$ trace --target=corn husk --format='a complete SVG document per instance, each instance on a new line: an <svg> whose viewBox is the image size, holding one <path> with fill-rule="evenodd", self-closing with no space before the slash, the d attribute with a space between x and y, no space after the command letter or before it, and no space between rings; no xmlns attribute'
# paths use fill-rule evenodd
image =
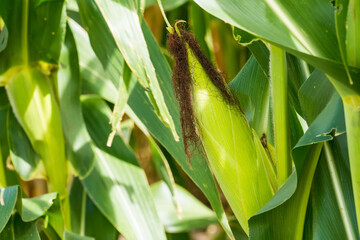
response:
<svg viewBox="0 0 360 240"><path fill-rule="evenodd" d="M249 234L248 224L248 220L266 204L270 200L277 188L276 174L273 170L271 161L268 157L257 136L250 127L244 115L238 108L227 103L219 90L211 81L209 77L191 49L186 43L190 71L192 83L192 101L194 114L202 145L207 157L210 166L219 184L237 219L246 233Z"/></svg>

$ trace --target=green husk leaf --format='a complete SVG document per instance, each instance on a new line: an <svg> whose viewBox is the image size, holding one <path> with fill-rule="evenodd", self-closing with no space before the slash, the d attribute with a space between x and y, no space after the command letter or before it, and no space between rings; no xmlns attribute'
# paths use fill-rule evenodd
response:
<svg viewBox="0 0 360 240"><path fill-rule="evenodd" d="M193 106L197 127L200 133L200 137L210 166L235 215L246 233L248 233L248 219L257 212L270 200L273 194L273 190L267 175L263 160L267 155L258 156L255 145L252 132L244 115L239 109L226 103L220 92L211 81L191 49L187 44L188 58L193 91Z"/></svg>

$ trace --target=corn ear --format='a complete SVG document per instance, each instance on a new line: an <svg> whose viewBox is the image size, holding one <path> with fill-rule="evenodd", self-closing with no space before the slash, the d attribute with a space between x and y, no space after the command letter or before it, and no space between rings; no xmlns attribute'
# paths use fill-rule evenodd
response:
<svg viewBox="0 0 360 240"><path fill-rule="evenodd" d="M55 99L54 93L51 87L50 78L39 69L25 66L13 73L7 80L6 89L12 108L17 119L23 128L29 139L34 149L43 160L48 176L52 191L57 191L62 198L66 196L67 173L63 134L61 124L59 109Z"/></svg>
<svg viewBox="0 0 360 240"><path fill-rule="evenodd" d="M261 209L271 198L277 188L274 173L268 175L265 165L271 161L268 157L264 149L259 149L259 141L253 133L244 115L240 110L224 101L222 94L218 89L211 81L196 57L190 47L186 43L190 71L192 83L192 100L196 124L199 131L201 141L209 163L212 170L219 184L235 215L246 233L249 234L248 223L249 218Z"/></svg>

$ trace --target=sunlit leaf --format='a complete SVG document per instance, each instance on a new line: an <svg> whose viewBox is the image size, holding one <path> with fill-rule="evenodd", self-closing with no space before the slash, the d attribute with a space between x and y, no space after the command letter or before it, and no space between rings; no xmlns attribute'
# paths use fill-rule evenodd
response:
<svg viewBox="0 0 360 240"><path fill-rule="evenodd" d="M12 162L21 178L25 180L29 180L35 178L46 178L46 173L43 164L40 164L40 158L33 149L31 144L28 138L12 112L9 112L8 118L8 138L10 151L10 155Z"/></svg>
<svg viewBox="0 0 360 240"><path fill-rule="evenodd" d="M335 20L334 15L335 9L331 3L327 0L303 2L304 1L284 1L272 0L262 1L258 0L254 1L236 0L194 0L198 5L204 9L219 18L253 35L254 37L259 38L283 48L296 56L301 58L333 77L334 79L333 83L339 86L339 91L346 95L356 92L360 93L360 81L354 80L354 84L351 85L346 73L340 53L335 29L333 24ZM360 69L350 68L349 70L354 79L359 79Z"/></svg>
<svg viewBox="0 0 360 240"><path fill-rule="evenodd" d="M0 232L1 232L7 223L15 206L17 200L18 194L18 187L16 186L12 186L14 187L2 188L0 190L0 217L1 215L0 222Z"/></svg>
<svg viewBox="0 0 360 240"><path fill-rule="evenodd" d="M22 201L22 210L21 215L22 219L24 222L28 222L33 221L38 218L45 214L48 209L52 206L54 200L56 199L57 195L56 193L48 193L50 194L45 194L37 197L31 198L23 198Z"/></svg>
<svg viewBox="0 0 360 240"><path fill-rule="evenodd" d="M151 190L155 200L157 210L159 214L161 220L164 225L167 232L184 232L189 231L193 229L204 227L217 222L216 214L210 210L194 197L187 191L181 187L177 185L176 190L177 194L176 194L181 210L180 216L172 203L172 197L170 192L168 188L164 182L159 182L151 185Z"/></svg>
<svg viewBox="0 0 360 240"><path fill-rule="evenodd" d="M60 63L60 68L58 73L59 83L60 108L64 133L68 148L68 154L71 162L77 174L78 174L82 177L86 176L91 170L94 164L95 158L90 137L87 131L81 112L80 100L81 82L79 72L79 66L75 41L70 28L68 26L67 29L65 43L62 49Z"/></svg>
<svg viewBox="0 0 360 240"><path fill-rule="evenodd" d="M82 21L88 31L93 44L102 44L101 42L104 37L110 40L111 47L120 50L129 67L137 78L139 82L145 89L148 96L154 107L155 111L164 124L168 126L172 133L174 138L178 141L179 137L175 128L174 122L165 103L163 94L152 62L150 58L148 48L141 27L141 20L137 14L136 6L132 0L118 1L102 1L104 2L78 0L79 9L82 17ZM99 53L94 49L103 65L107 65L111 53L107 56L103 53ZM118 79L112 79L115 84ZM95 30L101 28L100 32ZM105 35L100 34L101 30Z"/></svg>
<svg viewBox="0 0 360 240"><path fill-rule="evenodd" d="M113 144L111 148L106 147L107 133L106 129L112 128L108 124L111 112L104 102L97 98L85 98L82 103L86 125L91 136L97 146L95 151L97 159L94 168L88 176L81 181L83 183L90 197L95 204L114 226L121 233L128 239L165 239L164 229L155 210L154 204L146 178L143 171L139 166L136 158L134 154L124 143L119 136L115 136ZM97 187L100 182L102 187Z"/></svg>

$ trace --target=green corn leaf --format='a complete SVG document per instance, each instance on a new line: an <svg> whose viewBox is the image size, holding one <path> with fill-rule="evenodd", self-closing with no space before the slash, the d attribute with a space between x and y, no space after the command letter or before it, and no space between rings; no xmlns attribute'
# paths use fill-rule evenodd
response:
<svg viewBox="0 0 360 240"><path fill-rule="evenodd" d="M68 152L69 158L76 173L81 177L86 176L91 170L94 164L95 158L91 141L89 134L87 132L86 127L81 112L80 98L81 84L79 73L78 59L75 42L70 28L68 26L67 29L65 43L62 49L60 61L61 63L57 78L62 79L58 83L61 110L62 123L65 137L68 148Z"/></svg>
<svg viewBox="0 0 360 240"><path fill-rule="evenodd" d="M334 16L335 9L330 2L325 0L304 2L294 0L283 2L275 0L260 1L262 0L251 1L239 0L241 1L227 0L223 1L217 0L195 0L196 3L205 10L219 18L253 35L254 36L281 47L292 54L308 62L331 76L341 95L350 95L354 93L360 93L360 82L356 80L351 86L340 54L338 42L334 24L335 21ZM358 68L349 67L349 71L353 79L359 79L360 72Z"/></svg>
<svg viewBox="0 0 360 240"><path fill-rule="evenodd" d="M111 240L115 239L118 233L114 227L105 217L94 204L88 196L79 178L75 178L72 184L70 195L70 199L72 232L82 235L84 235L98 239Z"/></svg>
<svg viewBox="0 0 360 240"><path fill-rule="evenodd" d="M114 226L121 233L128 239L165 239L164 229L156 212L154 204L144 172L140 167L134 154L125 144L119 136L115 136L113 144L111 148L106 146L107 134L112 127L108 124L111 113L109 108L101 99L94 97L83 98L82 104L85 120L89 133L97 147L95 151L97 159L94 168L88 176L81 180L92 200L100 210ZM102 183L102 187L98 188L98 183Z"/></svg>
<svg viewBox="0 0 360 240"><path fill-rule="evenodd" d="M0 219L0 233L1 233L7 222L9 221L7 228L11 228L16 238L22 238L27 239L27 234L34 235L34 237L38 236L38 231L36 227L36 222L42 217L48 218L49 224L58 229L58 234L62 232L64 227L60 209L60 201L57 193L51 193L32 198L22 198L22 194L20 189L17 185L12 187L4 188L0 189L0 213L2 217ZM15 209L18 212L12 215ZM46 226L44 226L44 231L46 231ZM2 236L0 235L0 240ZM59 218L60 215L60 222Z"/></svg>
<svg viewBox="0 0 360 240"><path fill-rule="evenodd" d="M57 197L57 193L48 193L50 194L45 194L37 197L31 198L23 198L22 201L22 210L21 214L23 222L28 222L33 221L38 218L44 215L49 208L50 208Z"/></svg>
<svg viewBox="0 0 360 240"><path fill-rule="evenodd" d="M322 145L324 141L328 141L333 139L331 132L335 129L334 135L344 133L345 129L342 104L339 95L335 93L321 112L313 104L305 105L304 96L304 92L313 92L312 96L314 97L312 101L316 102L320 102L320 98L325 94L318 94L323 91L333 91L324 84L319 84L325 88L313 88L314 84L320 79L314 77L318 72L314 72L305 82L300 89L300 101L305 106L302 110L306 116L318 114L305 133L297 143L292 152L292 156L294 160L296 172L294 172L283 186L267 204L264 208L249 220L250 230L250 237L256 239L302 239L305 223L305 217L307 213L307 207L312 181L320 154ZM322 81L327 81L323 77Z"/></svg>
<svg viewBox="0 0 360 240"><path fill-rule="evenodd" d="M112 61L104 68L103 68L100 60L98 59L93 50L90 43L89 38L85 30L76 22L72 19L68 19L68 23L71 29L74 36L77 48L79 61L80 73L81 80L82 84L82 88L84 92L96 93L100 95L105 99L113 103L117 102L116 101L118 92L116 88L111 79L115 78L119 79L121 74L120 70L123 68L121 55L116 55L117 57L112 58ZM104 46L113 46L110 44L104 44ZM110 51L116 52L116 49L110 49ZM103 45L95 45L99 47Z"/></svg>
<svg viewBox="0 0 360 240"><path fill-rule="evenodd" d="M286 58L288 71L288 93L289 101L294 108L295 108L297 113L301 116L303 116L303 113L300 104L298 93L300 88L310 75L308 67L306 63L302 60L292 55L287 53Z"/></svg>
<svg viewBox="0 0 360 240"><path fill-rule="evenodd" d="M26 132L35 150L43 160L51 183L54 190L59 192L62 195L66 193L66 169L63 142L59 112L48 78L42 74L40 70L25 68L13 77L6 87L11 105L13 106L14 113Z"/></svg>
<svg viewBox="0 0 360 240"><path fill-rule="evenodd" d="M293 156L296 168L296 174L294 171L293 173L270 201L266 205L263 209L257 213L249 220L250 232L250 237L254 239L302 239L303 229L306 211L311 185L317 162L321 151L322 143L304 148L300 148ZM300 165L296 165L299 161Z"/></svg>
<svg viewBox="0 0 360 240"><path fill-rule="evenodd" d="M65 231L64 234L64 235L63 239L66 240L95 240L94 238L85 236L82 236L72 232Z"/></svg>
<svg viewBox="0 0 360 240"><path fill-rule="evenodd" d="M34 149L43 160L48 176L53 191L57 191L62 197L66 195L67 174L63 136L59 110L47 76L37 69L25 68L15 75L6 86L7 93L15 115L29 138Z"/></svg>
<svg viewBox="0 0 360 240"><path fill-rule="evenodd" d="M17 185L12 187L2 188L0 190L0 216L1 214L0 223L0 232L3 230L11 216L12 211L15 207L18 197L18 189Z"/></svg>
<svg viewBox="0 0 360 240"><path fill-rule="evenodd" d="M13 223L14 239L27 240L25 239L34 240L40 240L40 236L38 230L37 231L36 221L30 222L24 222L19 214L15 214L14 217Z"/></svg>
<svg viewBox="0 0 360 240"><path fill-rule="evenodd" d="M125 112L125 107L128 100L130 94L134 87L135 83L134 78L132 78L131 70L130 69L126 62L124 60L122 78L119 82L118 96L117 100L115 103L110 123L111 123L112 127L112 131L109 137L107 144L109 146L111 146L113 137L116 133L117 129L120 127L120 123Z"/></svg>
<svg viewBox="0 0 360 240"><path fill-rule="evenodd" d="M36 153L32 147L31 143L24 131L20 125L12 112L9 112L7 126L8 124L8 141L10 153L11 160L17 172L23 180L28 180L36 178L46 178L46 173L43 162L41 162L39 157Z"/></svg>
<svg viewBox="0 0 360 240"><path fill-rule="evenodd" d="M171 171L171 169L167 160L165 156L160 147L151 136L148 136L148 138L151 150L153 155L153 159L152 159L155 167L158 174L167 186L171 194L173 204L177 211L178 217L181 218L182 212L181 206L179 204L178 198L176 192L176 187L174 177Z"/></svg>
<svg viewBox="0 0 360 240"><path fill-rule="evenodd" d="M105 217L91 200L88 196L86 202L86 216L85 220L86 224L85 229L85 235L93 237L95 239L113 240L114 239L118 236L118 232L115 228Z"/></svg>
<svg viewBox="0 0 360 240"><path fill-rule="evenodd" d="M161 0L161 2L165 11L170 11L175 9L179 7L189 1L187 0ZM157 0L146 0L146 7L157 4Z"/></svg>
<svg viewBox="0 0 360 240"><path fill-rule="evenodd" d="M45 194L37 197L31 198L23 198L22 201L22 210L21 214L23 222L28 222L33 221L38 218L42 216L47 212L57 199L57 194L55 193L48 193L50 194Z"/></svg>
<svg viewBox="0 0 360 240"><path fill-rule="evenodd" d="M0 109L0 187L5 187L15 185L19 185L20 183L18 176L15 172L8 169L7 164L7 160L9 155L8 136L7 122L9 113L9 111L11 111L10 107L5 103L5 106L1 106ZM6 94L6 93L2 87L1 89L2 93L5 94L5 98L8 105ZM5 101L0 102L3 104L4 102Z"/></svg>
<svg viewBox="0 0 360 240"><path fill-rule="evenodd" d="M265 132L267 128L267 118L269 102L269 82L266 76L254 57L251 57L246 64L234 79L230 82L229 87L234 94L238 98L242 108L245 113L251 111L251 108L253 108L253 115L250 120L247 113L247 118L251 127L255 130L258 136L261 137ZM245 96L243 95L250 97L251 105L250 109L243 107L244 99L240 96Z"/></svg>
<svg viewBox="0 0 360 240"><path fill-rule="evenodd" d="M304 118L308 123L312 123L315 119L327 105L335 93L335 89L327 78L325 74L320 71L315 69L309 77L304 83L299 90L299 97L301 108L304 109Z"/></svg>
<svg viewBox="0 0 360 240"><path fill-rule="evenodd" d="M153 64L150 58L148 50L141 27L141 20L137 14L137 10L133 0L120 1L108 1L102 2L92 1L90 2L79 0L78 3L83 22L88 30L90 38L94 38L94 41L100 40L105 37L100 34L101 38L93 36L93 34L99 35L99 32L95 32L92 28L100 27L105 29L106 37L110 39L115 46L121 53L141 85L146 89L149 98L153 105L158 116L171 131L175 140L180 140L175 128L174 122L165 103L163 93L160 87ZM105 66L107 60L99 57ZM117 80L112 79L116 83Z"/></svg>
<svg viewBox="0 0 360 240"><path fill-rule="evenodd" d="M57 64L59 59L60 51L65 31L65 10L63 7L64 0L42 1L29 0L25 1L18 0L14 1L2 1L0 4L0 15L4 21L8 33L7 46L0 54L0 75L12 67L31 62L36 62L41 61L53 64Z"/></svg>
<svg viewBox="0 0 360 240"><path fill-rule="evenodd" d="M74 178L73 182L72 183L69 195L70 208L71 216L71 226L72 232L80 234L84 233L85 224L86 208L86 193L79 179L80 178Z"/></svg>
<svg viewBox="0 0 360 240"><path fill-rule="evenodd" d="M14 240L13 225L13 218L11 217L2 231L0 231L0 239L3 239Z"/></svg>
<svg viewBox="0 0 360 240"><path fill-rule="evenodd" d="M185 232L189 231L193 229L204 227L217 222L216 214L210 210L197 199L195 198L187 191L180 186L176 185L177 199L182 210L181 216L179 216L176 209L172 203L172 197L170 192L167 186L164 182L158 182L151 185L151 190L154 197L157 210L159 214L161 220L164 225L167 232L175 233L180 232Z"/></svg>
<svg viewBox="0 0 360 240"><path fill-rule="evenodd" d="M312 239L325 239L333 240L342 238L353 239L359 239L356 222L356 218L351 181L346 142L346 136L343 134L335 138L326 145L324 153L320 159L315 174L311 192L311 199L310 203L312 208L311 220L312 224Z"/></svg>

